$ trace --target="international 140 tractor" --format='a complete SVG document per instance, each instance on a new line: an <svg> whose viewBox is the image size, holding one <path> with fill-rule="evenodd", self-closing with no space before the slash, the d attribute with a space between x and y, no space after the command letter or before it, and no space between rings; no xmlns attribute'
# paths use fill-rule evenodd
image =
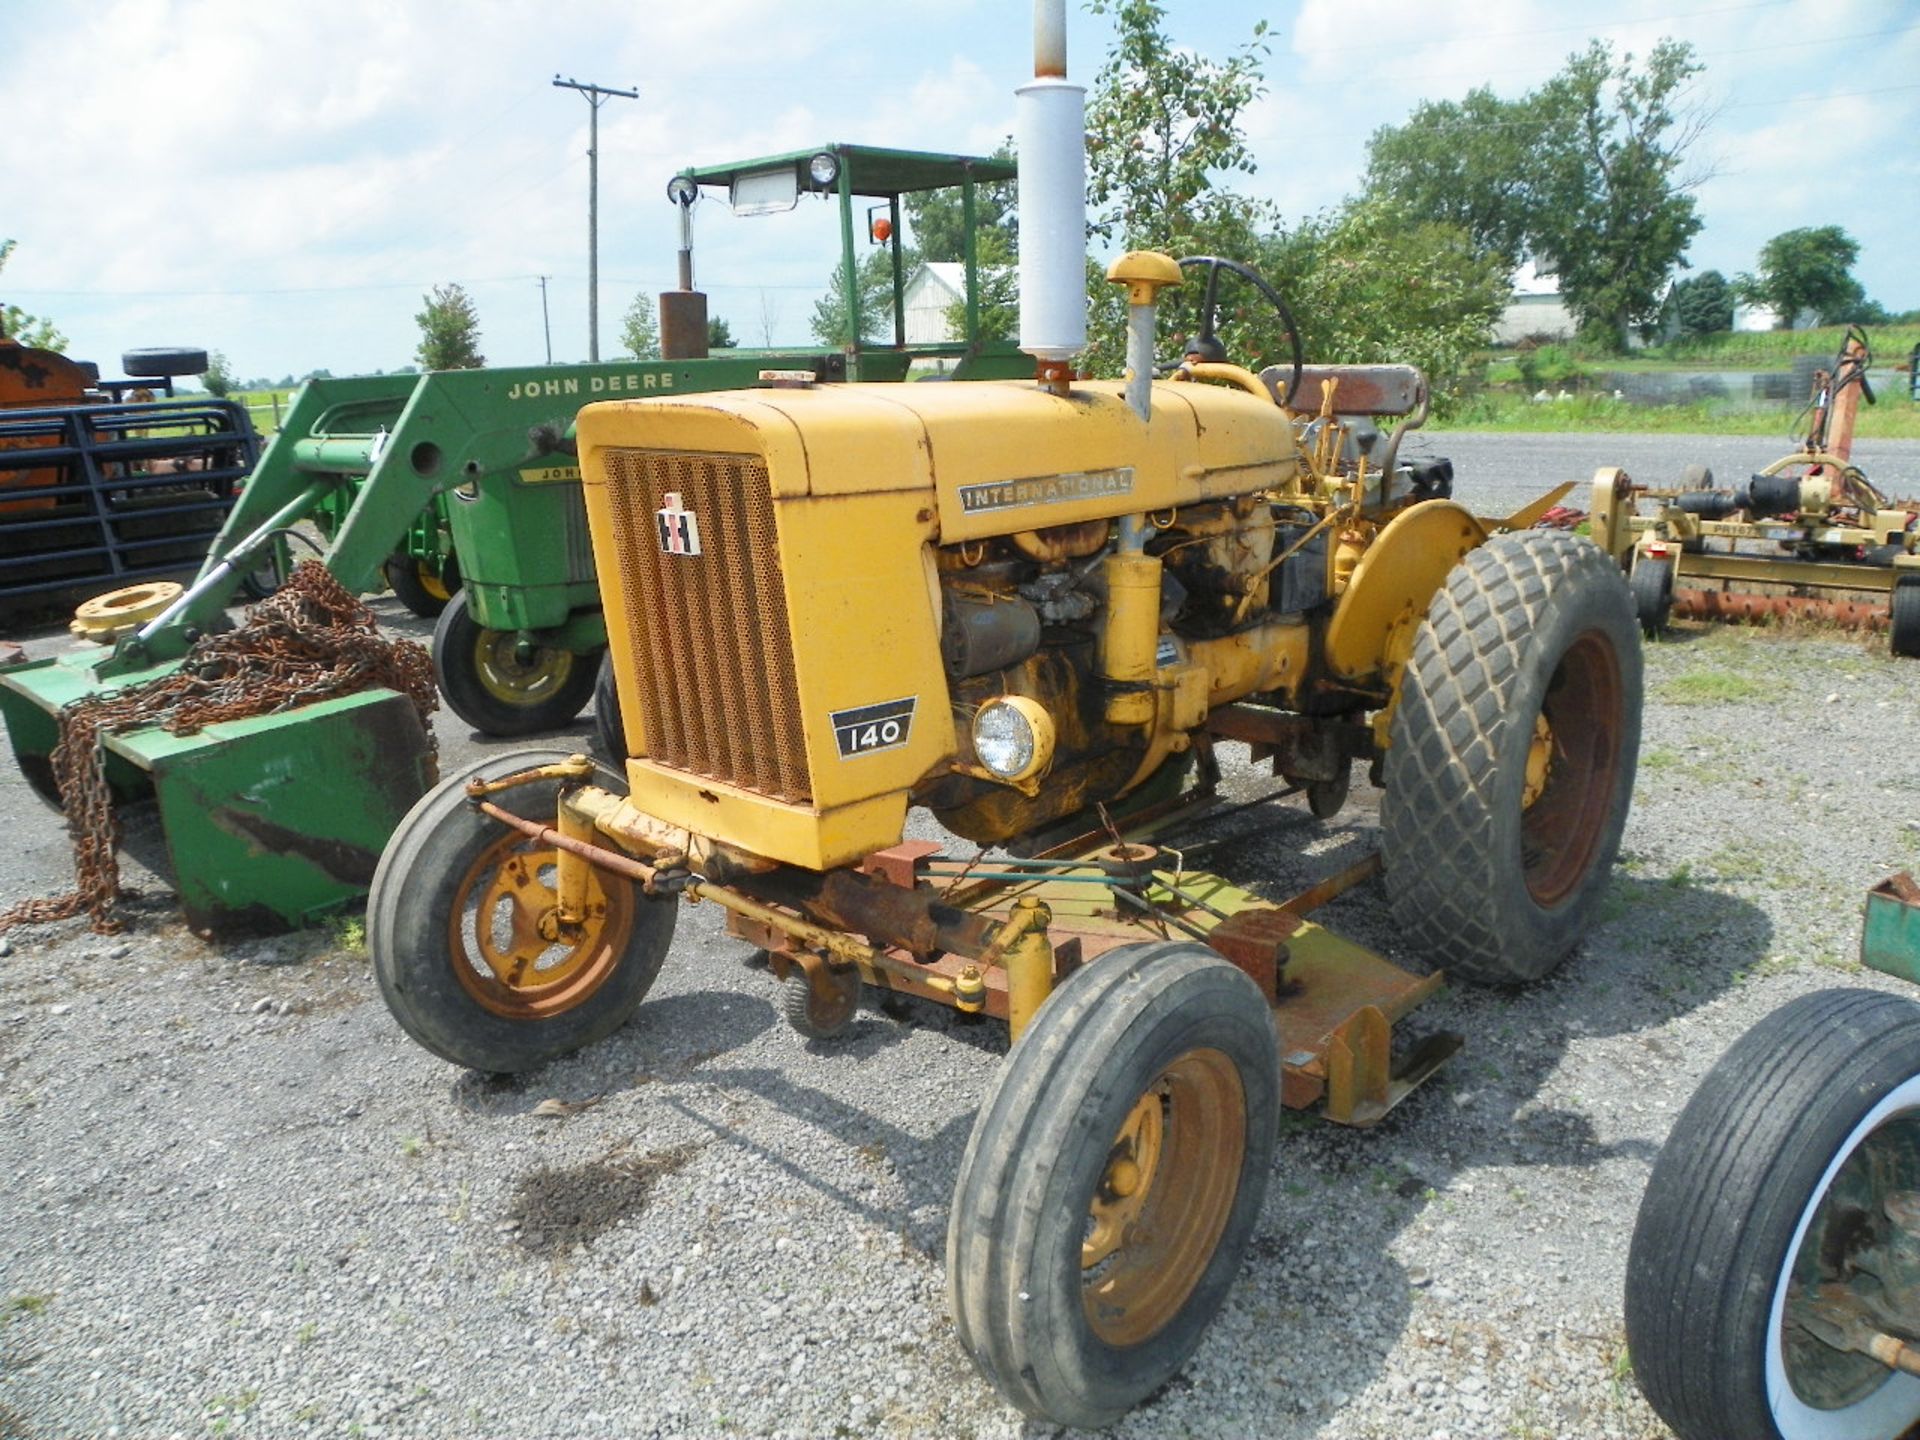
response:
<svg viewBox="0 0 1920 1440"><path fill-rule="evenodd" d="M1456 1037L1395 1049L1393 1025L1442 980L1405 971L1303 918L1331 886L1277 905L1194 869L1150 839L1211 796L1220 741L1244 742L1323 816L1340 808L1355 761L1380 785L1383 886L1405 941L1457 977L1508 985L1544 976L1580 941L1608 882L1629 804L1639 737L1641 662L1636 615L1618 566L1586 539L1527 527L1547 503L1493 523L1448 498L1449 469L1401 462L1399 440L1426 412L1425 380L1403 367L1275 366L1259 374L1216 360L1210 314L1172 380L1152 379L1155 296L1183 276L1170 256L1133 252L1111 267L1131 306L1128 379L1075 380L1063 364L1078 338L1034 342L1036 380L846 388L772 374L757 390L594 403L578 419L579 454L621 714L619 774L554 750L492 756L448 778L409 813L387 847L369 897L368 939L384 997L407 1033L438 1056L486 1072L522 1071L610 1035L639 1007L670 946L680 897L723 906L732 933L765 950L795 1027L818 1038L846 1024L863 989L904 993L1009 1023L1012 1049L981 1103L955 1188L946 1262L960 1340L1001 1394L1031 1415L1085 1427L1107 1423L1165 1382L1191 1354L1231 1284L1262 1208L1282 1104L1370 1124L1444 1059ZM1027 254L1047 246L1038 193L1084 189L1049 175L1046 142L1022 136L1022 319L1036 289ZM903 840L913 805L965 845ZM1082 232L1071 215L1058 286L1077 289ZM1230 263L1202 257L1208 296ZM1046 67L1028 91L1071 88Z"/></svg>

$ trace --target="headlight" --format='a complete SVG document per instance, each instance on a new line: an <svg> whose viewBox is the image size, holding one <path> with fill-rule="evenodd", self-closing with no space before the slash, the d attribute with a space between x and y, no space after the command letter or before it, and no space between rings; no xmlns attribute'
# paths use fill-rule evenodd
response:
<svg viewBox="0 0 1920 1440"><path fill-rule="evenodd" d="M1024 696L1000 696L981 706L974 717L971 734L974 752L980 764L994 775L1010 782L1024 781L1044 771L1052 757L1056 732L1050 715L1039 702Z"/></svg>
<svg viewBox="0 0 1920 1440"><path fill-rule="evenodd" d="M692 204L697 197L698 187L691 177L684 175L677 175L670 180L667 187L668 198L674 203L684 206Z"/></svg>
<svg viewBox="0 0 1920 1440"><path fill-rule="evenodd" d="M808 174L813 184L818 188L825 189L831 187L837 179L839 171L839 162L836 156L829 152L822 152L813 156L808 163Z"/></svg>

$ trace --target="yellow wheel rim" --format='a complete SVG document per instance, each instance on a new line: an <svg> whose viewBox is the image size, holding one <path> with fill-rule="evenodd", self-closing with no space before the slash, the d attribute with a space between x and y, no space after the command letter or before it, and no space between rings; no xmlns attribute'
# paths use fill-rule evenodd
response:
<svg viewBox="0 0 1920 1440"><path fill-rule="evenodd" d="M1534 732L1527 758L1522 803L1523 809L1531 807L1545 791L1551 777L1553 753L1553 736L1551 726L1543 712L1535 717Z"/></svg>
<svg viewBox="0 0 1920 1440"><path fill-rule="evenodd" d="M559 924L554 852L515 832L507 832L487 848L470 867L457 888L449 924L449 954L460 984L484 1008L507 1019L546 1019L581 1004L605 982L626 951L636 918L632 888L615 881L609 890L598 870L589 870L583 922L571 927Z"/></svg>
<svg viewBox="0 0 1920 1440"><path fill-rule="evenodd" d="M1178 1057L1148 1086L1122 1123L1089 1202L1081 1252L1084 1313L1095 1335L1116 1348L1138 1345L1160 1331L1179 1313L1204 1273L1230 1217L1245 1157L1247 1102L1237 1069L1227 1054L1211 1048L1197 1048Z"/></svg>
<svg viewBox="0 0 1920 1440"><path fill-rule="evenodd" d="M569 650L537 646L528 660L520 660L517 639L512 631L481 630L474 646L475 675L490 697L507 705L534 706L551 698L565 688L576 658Z"/></svg>
<svg viewBox="0 0 1920 1440"><path fill-rule="evenodd" d="M451 598L451 592L446 585L438 568L423 560L417 560L416 565L416 577L422 590L435 601L446 602Z"/></svg>

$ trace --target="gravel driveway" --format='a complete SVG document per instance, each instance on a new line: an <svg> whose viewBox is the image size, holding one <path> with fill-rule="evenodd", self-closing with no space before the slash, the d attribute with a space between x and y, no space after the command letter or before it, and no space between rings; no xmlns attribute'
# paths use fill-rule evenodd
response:
<svg viewBox="0 0 1920 1440"><path fill-rule="evenodd" d="M674 953L639 1017L605 1044L512 1083L461 1073L406 1041L378 998L354 924L219 947L180 926L164 886L132 863L127 878L145 893L124 936L96 937L75 923L13 934L0 979L0 1437L131 1436L1036 1435L973 1374L946 1317L943 1253L947 1200L973 1114L1005 1043L997 1030L936 1011L866 1012L840 1041L809 1045L778 1020L773 987L709 905L684 911ZM1556 977L1519 993L1451 990L1423 1011L1424 1023L1465 1033L1468 1047L1441 1075L1370 1132L1289 1115L1250 1263L1193 1363L1113 1432L1121 1436L1438 1437L1662 1436L1625 1363L1619 1294L1627 1240L1650 1161L1695 1081L1743 1029L1790 996L1832 984L1896 987L1855 964L1862 893L1891 868L1920 867L1920 784L1911 757L1920 666L1888 658L1885 642L1688 628L1649 649L1645 741L1625 855L1602 925ZM1615 457L1642 479L1667 479L1694 458L1736 475L1777 457L1769 443L1670 437L1441 435L1427 448L1456 458L1463 496L1490 511ZM1352 806L1323 826L1296 800L1229 820L1219 869L1278 898L1350 863L1374 843L1374 793L1358 782ZM0 775L0 819L11 839L0 904L62 884L63 830L11 769ZM1381 893L1367 885L1318 918L1404 963ZM1875 478L1920 477L1920 443L1860 448ZM449 769L477 747L441 716Z"/></svg>

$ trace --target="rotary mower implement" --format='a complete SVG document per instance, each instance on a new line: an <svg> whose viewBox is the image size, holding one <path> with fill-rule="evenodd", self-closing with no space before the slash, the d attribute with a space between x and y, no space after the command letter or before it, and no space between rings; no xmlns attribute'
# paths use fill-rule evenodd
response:
<svg viewBox="0 0 1920 1440"><path fill-rule="evenodd" d="M1660 632L1671 614L1703 619L1764 621L1795 615L1854 628L1886 628L1895 655L1920 656L1920 500L1891 501L1850 459L1857 406L1874 398L1866 377L1871 354L1864 334L1856 328L1848 336L1831 370L1816 372L1810 429L1800 449L1772 463L1737 489L1712 488L1712 473L1694 466L1680 489L1636 487L1622 471L1603 468L1593 480L1592 538L1627 571L1642 627L1649 635Z"/></svg>

